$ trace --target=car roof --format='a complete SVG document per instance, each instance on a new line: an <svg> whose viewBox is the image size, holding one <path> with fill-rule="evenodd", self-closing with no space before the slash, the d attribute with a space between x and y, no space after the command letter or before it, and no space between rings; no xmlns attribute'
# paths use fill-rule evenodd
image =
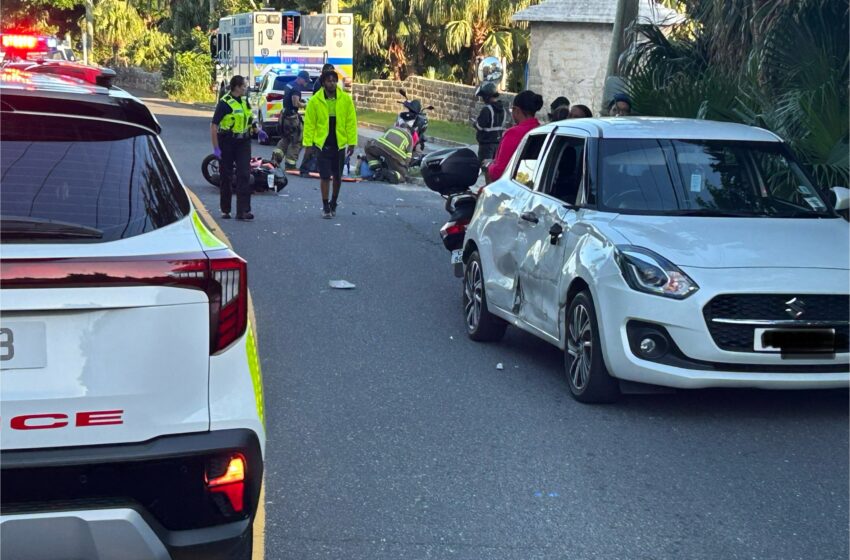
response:
<svg viewBox="0 0 850 560"><path fill-rule="evenodd" d="M593 118L571 119L545 125L551 129L566 127L582 129L593 137L604 138L626 138L708 140L782 142L781 138L767 130L742 124L707 120L657 117L609 117L607 118Z"/></svg>
<svg viewBox="0 0 850 560"><path fill-rule="evenodd" d="M11 68L2 68L0 72L0 110L7 112L43 113L117 120L146 128L158 134L161 130L159 123L147 107L137 98L117 87L107 88L91 84L79 79L68 76L54 74L34 73Z"/></svg>

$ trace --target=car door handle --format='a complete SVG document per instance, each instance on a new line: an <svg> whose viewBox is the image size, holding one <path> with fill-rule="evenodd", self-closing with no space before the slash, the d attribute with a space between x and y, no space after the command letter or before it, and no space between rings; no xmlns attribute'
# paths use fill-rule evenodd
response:
<svg viewBox="0 0 850 560"><path fill-rule="evenodd" d="M535 224L539 223L539 220L537 216L532 212L525 212L520 215L521 219L532 223Z"/></svg>

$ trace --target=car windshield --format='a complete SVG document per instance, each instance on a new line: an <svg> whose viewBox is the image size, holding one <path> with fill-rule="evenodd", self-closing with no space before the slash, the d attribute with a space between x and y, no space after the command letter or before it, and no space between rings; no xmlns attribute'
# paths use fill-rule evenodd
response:
<svg viewBox="0 0 850 560"><path fill-rule="evenodd" d="M154 136L139 128L112 122L57 117L52 119L4 112L0 143L0 220L5 241L19 242L23 239L87 239L102 242L132 237L171 224L190 212L188 198Z"/></svg>
<svg viewBox="0 0 850 560"><path fill-rule="evenodd" d="M835 216L817 190L784 146L778 142L755 142L637 139L605 139L601 146L600 185L602 209L619 212L703 216L765 217L798 218Z"/></svg>

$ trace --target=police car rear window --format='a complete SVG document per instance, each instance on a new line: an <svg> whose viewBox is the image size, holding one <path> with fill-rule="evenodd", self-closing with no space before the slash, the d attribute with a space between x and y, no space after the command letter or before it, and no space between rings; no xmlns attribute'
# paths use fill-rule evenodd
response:
<svg viewBox="0 0 850 560"><path fill-rule="evenodd" d="M3 112L0 133L0 218L5 233L7 224L59 223L101 233L93 236L79 236L78 241L103 242L128 238L158 229L185 217L191 211L188 198L154 134L139 128L119 123L85 119L26 115ZM21 235L3 237L3 242L20 242Z"/></svg>

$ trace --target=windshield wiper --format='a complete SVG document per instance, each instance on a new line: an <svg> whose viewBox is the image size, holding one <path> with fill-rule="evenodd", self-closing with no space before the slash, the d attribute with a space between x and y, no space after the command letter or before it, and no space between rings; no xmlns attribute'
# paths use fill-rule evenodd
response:
<svg viewBox="0 0 850 560"><path fill-rule="evenodd" d="M702 209L688 209L672 212L671 215L680 216L693 216L716 217L740 217L753 218L768 217L764 214L744 213L704 208Z"/></svg>
<svg viewBox="0 0 850 560"><path fill-rule="evenodd" d="M13 238L67 238L98 239L103 237L103 231L99 229L74 223L39 218L20 216L6 216L0 215L0 235Z"/></svg>

